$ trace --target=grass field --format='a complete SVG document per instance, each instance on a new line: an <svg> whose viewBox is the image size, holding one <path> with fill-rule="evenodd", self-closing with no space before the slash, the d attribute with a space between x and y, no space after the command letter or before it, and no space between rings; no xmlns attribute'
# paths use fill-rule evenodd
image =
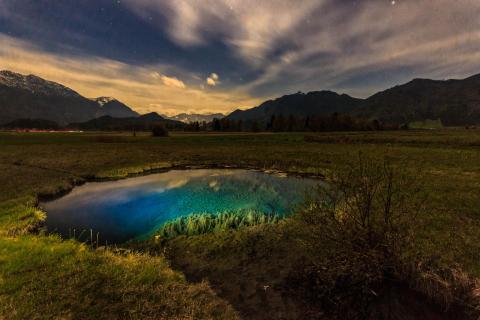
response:
<svg viewBox="0 0 480 320"><path fill-rule="evenodd" d="M65 318L163 318L167 319L236 318L240 314L266 318L273 314L294 317L301 303L290 297L284 300L285 291L264 289L283 285L287 270L295 265L279 268L295 254L288 246L288 221L275 225L267 225L192 237L180 237L173 240L166 251L153 241L135 246L136 250L90 250L86 245L43 234L39 228L45 215L34 207L38 197L59 194L88 179L112 179L175 166L231 166L274 169L297 173L323 175L327 180L336 166L342 166L361 153L378 158L386 158L399 170L422 182L423 188L429 195L426 210L430 213L425 219L418 246L429 255L438 257L446 264L457 264L470 275L480 277L480 130L429 130L392 132L312 134L175 134L167 138L152 138L146 135L134 137L124 133L0 133L0 319L49 318L60 315Z"/></svg>

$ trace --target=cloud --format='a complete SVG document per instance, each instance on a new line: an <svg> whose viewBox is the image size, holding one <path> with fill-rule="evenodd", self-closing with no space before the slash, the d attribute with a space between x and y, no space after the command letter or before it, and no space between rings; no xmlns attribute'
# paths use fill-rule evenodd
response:
<svg viewBox="0 0 480 320"><path fill-rule="evenodd" d="M152 19L158 23L158 27L165 31L163 21L167 21L167 32L174 42L182 46L198 46L206 44L211 39L221 38L224 43L234 48L240 57L255 65L266 56L271 48L283 38L284 34L296 26L304 22L305 17L314 9L322 6L325 0L307 0L299 2L293 2L289 0L231 0L227 1L207 0L198 1L194 0L163 1L152 0L127 0L123 2L134 12L150 22L152 15L158 15L161 19Z"/></svg>
<svg viewBox="0 0 480 320"><path fill-rule="evenodd" d="M165 86L170 87L176 88L185 89L186 87L183 81L180 80L175 77L169 77L164 75L160 75L160 79Z"/></svg>
<svg viewBox="0 0 480 320"><path fill-rule="evenodd" d="M215 73L211 73L209 77L207 77L206 81L207 85L212 86L216 86L219 82L219 76Z"/></svg>
<svg viewBox="0 0 480 320"><path fill-rule="evenodd" d="M142 110L161 108L172 110L207 110L227 112L238 107L253 106L265 98L271 98L291 92L330 89L362 97L415 77L444 78L460 78L480 72L480 0L397 0L394 6L390 0L304 0L300 1L282 0L122 0L119 6L132 12L125 25L132 26L143 37L132 39L119 28L102 36L105 27L101 19L92 19L90 14L84 14L98 9L98 1L86 0L76 7L73 16L71 6L63 2L50 2L63 18L53 23L48 15L42 15L32 1L16 1L0 0L0 20L4 21L2 32L10 31L15 35L39 44L29 52L29 44L24 42L21 48L11 47L10 43L0 42L0 66L30 73L36 73L69 85L86 94L115 95ZM121 47L125 49L125 42L131 42L138 51L138 55L118 50L115 44L119 38ZM221 75L222 84L210 73L214 69ZM125 15L115 16L116 9L108 11L122 23ZM112 59L94 58L91 54ZM65 52L84 56L67 56ZM157 72L157 78L151 76L152 71ZM203 90L214 86L216 90ZM46 54L47 50L56 54Z"/></svg>
<svg viewBox="0 0 480 320"><path fill-rule="evenodd" d="M141 113L145 113L154 111L160 113L178 114L186 111L198 113L217 112L227 113L237 108L248 108L259 104L263 99L253 98L246 93L236 90L209 92L199 89L189 88L181 81L176 78L164 76L164 70L171 70L175 67L164 65L136 66L108 59L88 56L67 56L45 52L28 42L0 34L0 68L26 74L34 74L49 80L63 84L75 90L86 97L109 96L115 97ZM159 79L164 86L159 90ZM177 70L178 74L186 73L185 71ZM152 72L152 70L161 70L161 72Z"/></svg>
<svg viewBox="0 0 480 320"><path fill-rule="evenodd" d="M345 91L362 96L367 96L376 91L415 77L428 77L437 78L464 77L479 71L480 65L479 55L480 41L480 20L476 18L480 11L480 1L460 0L454 4L445 0L429 1L423 0L412 2L398 2L393 6L387 2L383 5L373 1L366 1L357 5L354 11L338 8L332 9L329 15L310 23L309 27L290 31L290 36L299 44L290 51L268 64L261 76L247 86L253 94L260 92L264 94L283 88L311 90L323 88ZM368 74L384 72L385 76L372 84ZM350 78L360 79L350 87L338 86Z"/></svg>
<svg viewBox="0 0 480 320"><path fill-rule="evenodd" d="M157 1L153 0L125 0L132 10L140 16L155 13L162 18L158 27L166 30L171 39L180 46L195 47L207 47L210 43L221 42L230 48L233 53L247 63L256 75L255 80L241 87L255 95L276 95L290 91L304 90L335 89L365 96L375 91L417 76L438 78L453 77L463 77L479 71L480 27L480 0L440 0L396 1L394 6L391 1L366 0L362 1L314 0L295 1L285 0L230 0L226 1L202 0ZM386 74L376 82L359 80L355 83L347 80L367 78L370 73L382 73ZM206 79L210 86L217 82Z"/></svg>

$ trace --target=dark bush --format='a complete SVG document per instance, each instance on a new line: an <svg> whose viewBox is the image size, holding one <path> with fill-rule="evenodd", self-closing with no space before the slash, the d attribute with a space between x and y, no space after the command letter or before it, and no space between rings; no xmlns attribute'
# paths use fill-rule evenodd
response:
<svg viewBox="0 0 480 320"><path fill-rule="evenodd" d="M418 215L423 212L425 198L417 182L407 178L388 163L361 157L347 168L337 169L328 186L320 185L304 210L299 216L309 235L304 240L302 245L309 258L298 268L299 285L304 287L308 299L319 304L326 310L353 311L358 317L367 316L370 304L377 299L386 283L404 278L405 267L415 260L415 230Z"/></svg>
<svg viewBox="0 0 480 320"><path fill-rule="evenodd" d="M299 243L307 258L300 262L291 279L293 285L303 289L306 300L333 314L332 318L351 319L390 319L392 314L401 314L402 310L395 301L405 304L413 303L418 312L425 310L423 303L431 303L457 315L455 319L465 319L468 312L478 318L480 311L477 291L480 283L463 272L459 265L449 261L441 261L435 256L419 250L419 231L428 228L424 223L427 213L424 204L427 197L421 186L421 177L405 172L403 167L394 167L386 161L380 161L360 155L357 161L352 162L347 169L336 169L328 186L320 185L297 220L303 225L303 236Z"/></svg>
<svg viewBox="0 0 480 320"><path fill-rule="evenodd" d="M165 137L169 136L169 133L166 127L162 124L157 124L153 126L152 127L152 136L155 137Z"/></svg>

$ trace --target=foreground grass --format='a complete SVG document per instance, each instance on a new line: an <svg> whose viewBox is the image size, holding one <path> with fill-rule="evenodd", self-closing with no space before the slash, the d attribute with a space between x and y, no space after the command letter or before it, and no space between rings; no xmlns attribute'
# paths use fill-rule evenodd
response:
<svg viewBox="0 0 480 320"><path fill-rule="evenodd" d="M95 251L89 247L72 240L64 241L57 236L33 235L28 231L34 231L45 215L31 206L22 204L26 199L19 201L7 201L0 206L1 219L0 238L0 319L48 319L52 318L99 319L237 319L236 313L227 303L217 297L207 283L189 284L181 273L173 271L162 255L153 256L109 248L102 248Z"/></svg>
<svg viewBox="0 0 480 320"><path fill-rule="evenodd" d="M0 297L1 315L5 318L30 319L39 318L107 319L123 318L142 319L167 319L236 318L234 312L228 305L217 298L206 283L188 284L180 273L172 271L163 257L154 257L133 253L95 252L73 241L62 241L56 237L32 236L28 235L10 239L0 239L0 268L1 276Z"/></svg>
<svg viewBox="0 0 480 320"><path fill-rule="evenodd" d="M44 214L35 209L36 196L64 192L76 184L91 178L112 179L151 170L161 170L174 166L224 165L282 170L305 174L321 174L328 178L334 166L342 165L360 152L379 158L386 157L408 174L422 180L425 189L431 196L426 208L431 214L423 224L419 245L425 253L439 257L447 264L454 261L471 275L479 276L480 228L480 132L461 130L441 131L319 134L313 139L304 139L304 134L177 135L167 138L132 137L122 134L0 134L0 318L47 318L57 316L77 318L163 318L222 318L235 317L231 307L214 293L206 283L190 284L179 274L170 269L162 253L150 250L155 255L111 252L93 252L78 243L30 233L37 231ZM229 300L243 315L258 316L283 315L287 318L308 311L316 315L287 291L269 289L289 287L288 270L295 269L296 253L292 251L291 235L282 228L291 228L294 224L283 222L279 224L246 228L241 232L228 231L192 237L178 237L171 242L170 251L173 264L194 280L209 279L216 287L216 293ZM295 229L303 233L301 226Z"/></svg>

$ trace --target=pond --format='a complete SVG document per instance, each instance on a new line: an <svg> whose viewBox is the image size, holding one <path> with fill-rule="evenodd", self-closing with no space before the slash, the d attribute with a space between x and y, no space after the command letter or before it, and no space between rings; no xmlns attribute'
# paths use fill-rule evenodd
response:
<svg viewBox="0 0 480 320"><path fill-rule="evenodd" d="M288 215L300 204L304 201L306 193L320 181L313 179L270 174L258 171L234 169L194 169L190 170L174 170L162 173L106 182L91 182L75 188L65 196L53 201L39 204L47 213L46 225L49 232L58 233L65 237L74 237L80 240L96 239L98 233L99 243L119 243L134 239L144 239L152 235L165 222L185 215L203 213L216 213L247 210L253 210L271 214Z"/></svg>

